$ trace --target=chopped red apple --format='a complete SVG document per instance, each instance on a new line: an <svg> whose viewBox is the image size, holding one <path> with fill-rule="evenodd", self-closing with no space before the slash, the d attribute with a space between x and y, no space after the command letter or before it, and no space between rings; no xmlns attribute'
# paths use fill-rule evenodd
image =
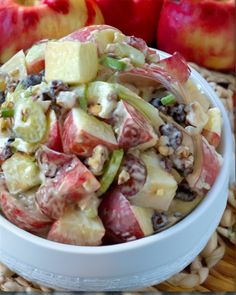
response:
<svg viewBox="0 0 236 295"><path fill-rule="evenodd" d="M64 123L62 134L63 147L65 153L73 153L82 156L91 156L94 147L100 144L106 146L110 150L115 150L118 146L111 126L106 123L99 120L91 115L87 114L86 112L81 109L77 108L73 108L69 113Z"/></svg>
<svg viewBox="0 0 236 295"><path fill-rule="evenodd" d="M191 71L187 64L187 63L183 57L177 52L176 51L173 55L167 58L160 60L157 64L157 65L162 67L173 77L178 81L181 83L185 83L188 79L190 75Z"/></svg>
<svg viewBox="0 0 236 295"><path fill-rule="evenodd" d="M150 234L153 232L151 221L151 218L154 212L151 208L138 208L135 206L131 206L130 202L127 199L119 190L115 190L110 192L105 195L99 207L99 215L103 223L106 230L106 239L112 242L120 243L138 239Z"/></svg>
<svg viewBox="0 0 236 295"><path fill-rule="evenodd" d="M85 212L78 209L74 209L68 208L61 218L53 224L50 230L47 238L50 240L62 243L75 245L86 246L96 246L101 245L102 241L105 231L104 227L99 217L97 216L91 218Z"/></svg>
<svg viewBox="0 0 236 295"><path fill-rule="evenodd" d="M214 108L210 108L207 113L208 115L208 121L206 125L205 125L202 133L205 138L206 138L208 142L216 148L217 148L220 142L221 136L222 123L222 119L220 110L216 107Z"/></svg>
<svg viewBox="0 0 236 295"><path fill-rule="evenodd" d="M115 38L115 35L124 36L119 30L111 26L105 25L95 25L87 27L86 27L74 32L67 36L61 40L72 41L88 42L88 41L96 43L100 54L103 53L104 50L109 43L113 43Z"/></svg>
<svg viewBox="0 0 236 295"><path fill-rule="evenodd" d="M36 200L42 212L53 219L58 219L63 213L68 202L80 199L82 195L92 193L98 190L100 186L100 184L94 176L80 160L74 156L67 156L72 159L68 162L65 154L65 159L63 154L52 151L48 152L43 153L39 157L41 162L40 163L41 168L46 178L42 186L41 185L36 194ZM49 160L54 157L54 162ZM56 158L58 155L58 163ZM62 162L66 160L66 162Z"/></svg>
<svg viewBox="0 0 236 295"><path fill-rule="evenodd" d="M130 197L129 198L130 202L134 205L151 208L158 210L164 210L164 211L168 210L169 206L175 195L177 188L177 183L173 176L162 168L160 164L160 160L158 155L152 150L148 150L150 151L144 152L140 155L140 159L143 161L146 166L147 172L147 177L145 183L142 188L138 193Z"/></svg>
<svg viewBox="0 0 236 295"><path fill-rule="evenodd" d="M46 139L46 144L49 148L59 152L61 152L63 151L61 138L60 131L59 120L57 119L55 111L51 109L47 115L48 123Z"/></svg>
<svg viewBox="0 0 236 295"><path fill-rule="evenodd" d="M29 49L26 55L26 65L28 74L36 74L43 70L45 66L45 50L47 42L47 41L33 45L30 49Z"/></svg>
<svg viewBox="0 0 236 295"><path fill-rule="evenodd" d="M145 183L147 175L147 171L146 167L144 163L141 159L134 155L130 153L128 153L125 158L123 163L120 169L120 173L118 179L118 190L120 190L123 195L127 197L130 197L138 193L142 188Z"/></svg>
<svg viewBox="0 0 236 295"><path fill-rule="evenodd" d="M190 188L205 192L209 190L212 187L219 172L221 164L221 156L215 151L214 147L210 145L205 138L199 135L193 137L194 141L195 151L194 159L195 157L194 168L193 173L187 176L186 178L189 184Z"/></svg>
<svg viewBox="0 0 236 295"><path fill-rule="evenodd" d="M167 70L160 67L156 65L147 65L147 63L144 67L140 68L135 68L128 71L119 72L117 76L117 82L125 83L129 83L134 85L137 87L146 87L150 86L157 87L162 85L168 90L175 95L176 98L181 102L187 102L187 96L183 87L180 82L173 77L171 75Z"/></svg>
<svg viewBox="0 0 236 295"><path fill-rule="evenodd" d="M0 206L4 215L6 216L9 221L21 228L31 232L40 232L46 229L52 222L48 217L41 212L36 203L35 198L35 191L30 191L26 193L16 195L12 195L5 190L1 189L0 196Z"/></svg>
<svg viewBox="0 0 236 295"><path fill-rule="evenodd" d="M113 113L114 129L117 134L117 140L120 147L127 149L135 147L143 150L151 147L155 145L157 141L157 136L154 131L152 127L149 123L143 116L142 114L137 111L134 107L130 105L125 101L121 100L117 105L117 107Z"/></svg>

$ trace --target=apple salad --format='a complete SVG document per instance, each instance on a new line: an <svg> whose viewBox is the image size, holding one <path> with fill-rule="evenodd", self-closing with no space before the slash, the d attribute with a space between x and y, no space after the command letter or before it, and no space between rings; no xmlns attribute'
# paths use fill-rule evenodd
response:
<svg viewBox="0 0 236 295"><path fill-rule="evenodd" d="M20 51L0 68L0 207L3 216L20 228L50 240L62 243L85 246L108 245L130 241L157 233L170 227L190 213L206 195L214 183L220 169L221 157L217 151L221 136L221 114L218 108L212 107L204 94L190 79L190 70L183 58L177 53L160 61L157 51L150 49L142 39L126 36L113 27L102 25L86 27L67 36L60 40L45 40L35 45L26 52Z"/></svg>

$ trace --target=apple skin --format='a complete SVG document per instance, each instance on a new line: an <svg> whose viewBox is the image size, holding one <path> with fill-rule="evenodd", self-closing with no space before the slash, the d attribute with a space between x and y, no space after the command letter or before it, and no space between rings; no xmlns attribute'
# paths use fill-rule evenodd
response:
<svg viewBox="0 0 236 295"><path fill-rule="evenodd" d="M206 193L211 188L215 181L219 173L220 167L220 161L219 156L215 150L213 146L212 147L204 137L199 135L200 136L195 136L194 140L195 152L195 159L197 159L194 164L194 168L193 173L187 176L186 179L189 184L190 188L198 190L198 191Z"/></svg>
<svg viewBox="0 0 236 295"><path fill-rule="evenodd" d="M65 120L64 123L62 130L62 135L63 149L66 154L74 154L85 157L91 156L95 147L100 144L105 146L110 150L112 151L118 147L118 145L102 139L91 134L85 130L79 128L81 127L77 125L74 117L72 111L70 111Z"/></svg>
<svg viewBox="0 0 236 295"><path fill-rule="evenodd" d="M103 23L103 18L99 9L95 2L92 0L40 0L38 5L32 6L25 6L18 4L16 0L8 0L4 1L0 1L0 29L1 33L0 52L0 64L5 62L20 49L26 49L31 47L36 42L43 39L57 39L70 33L84 26Z"/></svg>
<svg viewBox="0 0 236 295"><path fill-rule="evenodd" d="M0 195L0 206L4 215L6 216L9 221L21 228L34 233L40 232L47 228L52 222L52 220L42 213L34 200L33 205L30 205L31 210L25 206L23 202L22 202L14 196L9 193L5 190L1 190Z"/></svg>
<svg viewBox="0 0 236 295"><path fill-rule="evenodd" d="M202 66L217 70L229 71L234 69L235 65L235 4L234 0L219 1L213 0L179 0L181 1L166 0L163 5L158 26L157 41L158 48L169 53L176 51L180 52L188 61L192 61Z"/></svg>
<svg viewBox="0 0 236 295"><path fill-rule="evenodd" d="M158 22L163 0L96 0L104 16L105 23L113 26L121 30L124 34L129 35L134 35L143 39L150 45L155 39L155 29Z"/></svg>
<svg viewBox="0 0 236 295"><path fill-rule="evenodd" d="M106 230L106 234L105 239L107 241L118 243L126 242L131 240L135 240L144 237L144 234L132 210L130 202L126 198L119 190L113 190L115 191L108 192L103 198L98 210L99 217L100 217Z"/></svg>
<svg viewBox="0 0 236 295"><path fill-rule="evenodd" d="M54 110L50 110L48 116L48 129L46 145L51 149L56 151L61 152L63 151L62 143L60 131L60 126L59 121L57 118Z"/></svg>
<svg viewBox="0 0 236 295"><path fill-rule="evenodd" d="M119 110L117 114L115 109L114 114L114 121L117 117L117 122L116 126L118 130L117 135L117 140L119 147L126 149L137 147L139 146L141 149L141 146L146 148L154 146L157 142L157 138L152 127L149 123L135 108L124 101L121 100L118 104L120 104L117 110L121 108L121 117L119 112Z"/></svg>
<svg viewBox="0 0 236 295"><path fill-rule="evenodd" d="M43 147L37 155L37 157L41 167L48 166L49 173L54 169L55 173L52 175L45 174L45 180L36 193L36 200L42 212L53 220L60 218L63 214L68 202L79 200L83 195L92 193L99 189L100 184L94 176L80 160L76 157L56 152L45 147Z"/></svg>

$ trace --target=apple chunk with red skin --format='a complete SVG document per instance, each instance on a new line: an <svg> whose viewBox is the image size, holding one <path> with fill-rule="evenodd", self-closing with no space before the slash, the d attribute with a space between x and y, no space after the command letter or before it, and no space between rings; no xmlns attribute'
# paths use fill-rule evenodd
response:
<svg viewBox="0 0 236 295"><path fill-rule="evenodd" d="M48 114L47 116L48 124L48 128L46 139L46 146L51 149L56 151L61 152L63 151L60 130L59 120L57 119L55 111L51 109Z"/></svg>
<svg viewBox="0 0 236 295"><path fill-rule="evenodd" d="M103 23L103 18L99 9L95 2L92 0L40 0L32 0L29 5L29 1L9 0L0 2L0 28L1 32L0 53L0 64L5 62L20 49L28 49L36 42L43 39L55 39L60 38L84 26Z"/></svg>
<svg viewBox="0 0 236 295"><path fill-rule="evenodd" d="M219 109L215 107L216 108L210 108L207 113L208 115L208 121L206 125L204 127L202 132L203 136L207 139L208 142L216 148L217 148L220 142L221 137L222 121L221 113Z"/></svg>
<svg viewBox="0 0 236 295"><path fill-rule="evenodd" d="M71 153L86 157L91 155L94 148L98 145L102 145L106 146L110 150L115 150L118 146L111 126L106 123L99 120L91 115L87 114L86 112L81 109L77 108L73 108L66 117L62 131L62 137L64 152L67 153Z"/></svg>
<svg viewBox="0 0 236 295"><path fill-rule="evenodd" d="M215 181L220 169L221 164L221 160L220 155L216 152L214 147L210 145L204 137L199 135L196 135L193 137L195 150L194 155L195 162L194 163L194 168L193 173L187 176L186 179L192 189L197 189L195 190L206 192L211 188Z"/></svg>
<svg viewBox="0 0 236 295"><path fill-rule="evenodd" d="M9 221L21 228L34 233L40 232L46 229L52 222L52 220L42 213L36 203L35 198L35 190L25 193L18 195L12 195L6 190L2 189L0 193L0 206L3 213Z"/></svg>
<svg viewBox="0 0 236 295"><path fill-rule="evenodd" d="M166 0L163 6L158 27L157 40L158 48L169 53L176 51L180 52L188 61L192 61L202 66L218 70L233 70L235 66L235 0L229 0L222 1L212 0L179 0L181 1Z"/></svg>
<svg viewBox="0 0 236 295"><path fill-rule="evenodd" d="M38 44L33 45L27 52L26 55L26 65L28 74L36 74L43 70L45 67L45 50L47 42L48 41L45 41Z"/></svg>
<svg viewBox="0 0 236 295"><path fill-rule="evenodd" d="M111 242L119 243L139 239L144 237L153 233L152 218L154 211L153 209L137 207L131 205L127 198L117 189L107 193L103 198L101 203L99 207L99 215L103 223L106 230L106 235L105 239Z"/></svg>
<svg viewBox="0 0 236 295"><path fill-rule="evenodd" d="M37 156L41 170L45 177L44 183L41 185L36 194L36 199L39 206L43 213L53 219L57 219L63 215L67 203L80 199L83 195L95 192L100 187L100 183L81 161L75 156L66 155L51 150L45 147L37 152Z"/></svg>
<svg viewBox="0 0 236 295"><path fill-rule="evenodd" d="M149 123L143 116L142 114L138 112L135 108L126 102L122 100L118 102L117 107L113 114L114 124L114 129L117 134L117 140L120 147L127 149L135 147L141 149L146 149L151 147L155 145L157 141L157 136L154 131L152 127Z"/></svg>
<svg viewBox="0 0 236 295"><path fill-rule="evenodd" d="M50 240L62 243L75 245L86 246L96 246L101 245L102 241L105 231L104 227L99 217L97 216L90 217L86 212L79 209L68 208L63 215L63 216L58 219L52 226L48 234L47 238Z"/></svg>

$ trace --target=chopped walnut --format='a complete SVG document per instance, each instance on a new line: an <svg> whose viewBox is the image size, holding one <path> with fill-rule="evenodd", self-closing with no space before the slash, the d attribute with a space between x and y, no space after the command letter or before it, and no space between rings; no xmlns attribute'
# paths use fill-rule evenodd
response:
<svg viewBox="0 0 236 295"><path fill-rule="evenodd" d="M99 116L99 112L100 113L102 109L101 105L97 104L93 104L89 106L88 111L89 113L95 116Z"/></svg>
<svg viewBox="0 0 236 295"><path fill-rule="evenodd" d="M127 170L123 169L122 169L118 177L118 185L122 184L126 182L130 179L130 175Z"/></svg>
<svg viewBox="0 0 236 295"><path fill-rule="evenodd" d="M93 150L93 152L92 156L87 159L87 164L94 175L101 175L103 170L104 164L108 158L109 154L108 150L105 146L101 145L97 145Z"/></svg>

